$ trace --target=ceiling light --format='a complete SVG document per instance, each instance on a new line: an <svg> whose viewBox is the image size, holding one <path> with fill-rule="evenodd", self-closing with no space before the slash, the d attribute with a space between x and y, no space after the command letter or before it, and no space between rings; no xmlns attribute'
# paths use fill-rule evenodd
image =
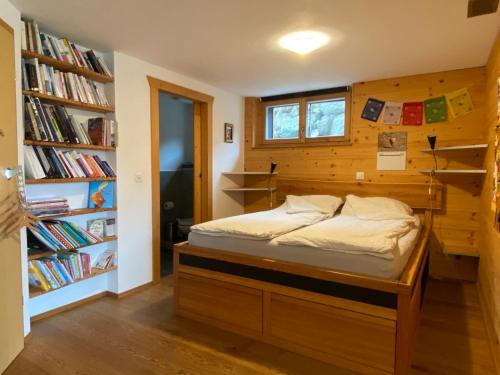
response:
<svg viewBox="0 0 500 375"><path fill-rule="evenodd" d="M291 51L301 55L304 55L309 53L324 46L330 41L330 37L322 32L306 30L302 31L295 32L285 35L278 40L278 44L283 48Z"/></svg>

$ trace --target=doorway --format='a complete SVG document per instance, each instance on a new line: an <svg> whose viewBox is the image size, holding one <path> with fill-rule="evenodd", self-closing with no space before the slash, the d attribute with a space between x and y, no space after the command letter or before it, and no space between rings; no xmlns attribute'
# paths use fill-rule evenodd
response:
<svg viewBox="0 0 500 375"><path fill-rule="evenodd" d="M162 238L169 238L169 225L162 226L161 214L162 208L160 160L160 98L161 94L167 94L179 101L192 102L192 127L193 131L192 174L193 178L192 189L192 223L198 223L212 219L212 144L211 139L212 129L213 97L209 95L161 80L152 77L148 77L150 88L151 118L151 172L152 194L152 263L153 283L159 283L161 276L161 254ZM167 202L166 208L171 207ZM165 229L168 233L162 233ZM166 267L172 267L171 263Z"/></svg>
<svg viewBox="0 0 500 375"><path fill-rule="evenodd" d="M194 192L194 101L164 92L159 92L159 120L160 128L159 132L160 166L160 203L161 207L160 214L160 276L164 277L172 273L173 245L186 240L190 229L194 222L193 206Z"/></svg>

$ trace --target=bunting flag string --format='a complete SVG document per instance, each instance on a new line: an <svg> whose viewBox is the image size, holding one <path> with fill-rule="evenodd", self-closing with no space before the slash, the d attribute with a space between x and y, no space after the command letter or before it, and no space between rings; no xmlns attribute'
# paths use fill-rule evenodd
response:
<svg viewBox="0 0 500 375"><path fill-rule="evenodd" d="M381 117L381 124L392 125L411 125L418 126L423 125L425 119L425 124L430 124L448 121L449 114L454 118L468 114L473 110L473 104L469 92L467 88L463 88L438 97L431 98L424 101L398 102L380 100L376 98L368 98L361 115L361 118L374 122L378 122Z"/></svg>

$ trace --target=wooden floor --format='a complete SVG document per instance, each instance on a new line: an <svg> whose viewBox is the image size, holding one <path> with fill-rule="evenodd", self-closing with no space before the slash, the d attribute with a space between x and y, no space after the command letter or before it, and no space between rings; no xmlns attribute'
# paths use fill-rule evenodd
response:
<svg viewBox="0 0 500 375"><path fill-rule="evenodd" d="M193 322L172 316L172 288L170 279L166 278L158 285L120 300L106 297L53 317L34 323L32 327L33 336L22 353L4 375L49 374L60 375L111 374L183 374L219 375L230 374L244 375L257 374L328 374L343 375L354 374L314 360ZM426 295L417 351L411 373L413 375L435 374L444 375L473 375L494 374L492 359L486 339L486 334L474 285L437 281L431 281Z"/></svg>

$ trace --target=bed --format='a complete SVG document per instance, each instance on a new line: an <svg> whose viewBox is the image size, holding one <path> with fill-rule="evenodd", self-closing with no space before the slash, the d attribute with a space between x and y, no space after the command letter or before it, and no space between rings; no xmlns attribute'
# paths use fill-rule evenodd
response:
<svg viewBox="0 0 500 375"><path fill-rule="evenodd" d="M175 314L206 323L365 374L406 374L409 369L423 293L428 270L428 254L427 245L432 223L432 210L441 208L442 190L441 185L434 185L431 194L427 184L360 183L285 179L278 179L276 201L282 201L287 195L326 194L345 196L351 193L360 196L389 196L402 201L421 212L421 229L397 245L410 248L401 252L401 259L383 260L360 256L354 261L351 254L336 255L332 264L332 253L310 248L306 256L300 246L276 246L267 241L258 241L241 238L207 237L197 233L190 235L190 242L179 244L174 248ZM379 269L377 276L363 274L366 268Z"/></svg>

